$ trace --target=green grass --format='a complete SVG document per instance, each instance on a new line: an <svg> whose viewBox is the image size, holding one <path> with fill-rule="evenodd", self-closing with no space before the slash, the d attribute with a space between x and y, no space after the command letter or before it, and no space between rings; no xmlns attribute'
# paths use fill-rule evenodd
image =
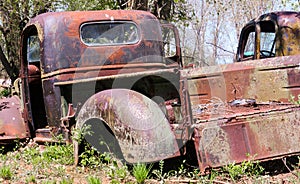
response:
<svg viewBox="0 0 300 184"><path fill-rule="evenodd" d="M10 167L6 165L5 165L1 167L0 170L0 177L5 180L9 180L12 179L13 174Z"/></svg>
<svg viewBox="0 0 300 184"><path fill-rule="evenodd" d="M261 166L260 166L259 162L255 162L251 160L247 160L249 161L245 161L240 164L231 163L226 166L223 167L223 169L230 177L232 181L235 181L239 179L244 176L252 177L256 177L262 174L264 170L265 169Z"/></svg>
<svg viewBox="0 0 300 184"><path fill-rule="evenodd" d="M138 184L141 184L145 182L145 181L148 177L150 173L150 171L152 167L152 165L150 165L147 169L147 165L143 163L138 163L133 166L133 172L132 170L133 175L135 178Z"/></svg>
<svg viewBox="0 0 300 184"><path fill-rule="evenodd" d="M37 183L36 179L34 175L31 175L27 177L26 180L26 184L29 183Z"/></svg>
<svg viewBox="0 0 300 184"><path fill-rule="evenodd" d="M64 145L59 144L55 144L53 145L47 145L41 155L41 157L47 161L48 162L52 162L67 165L71 165L74 163L73 152L73 146L72 144Z"/></svg>
<svg viewBox="0 0 300 184"><path fill-rule="evenodd" d="M58 183L61 184L73 184L74 180L73 182L73 179L67 178L62 178L62 180Z"/></svg>
<svg viewBox="0 0 300 184"><path fill-rule="evenodd" d="M56 184L56 181L54 180L45 180L47 181L43 181L42 184Z"/></svg>
<svg viewBox="0 0 300 184"><path fill-rule="evenodd" d="M65 184L72 183L80 178L82 183L94 184L103 183L103 181L116 184L121 183L148 183L154 180L158 183L168 182L168 180L176 180L181 179L184 181L194 180L198 183L212 183L222 181L232 183L243 183L243 179L248 179L256 183L265 183L271 179L267 177L261 177L264 171L258 162L249 160L238 164L233 163L217 170L212 169L209 175L201 175L199 168L192 169L187 167L184 161L176 169L170 170L166 170L164 161L160 161L158 167L152 170L153 165L147 165L141 163L128 167L110 153L98 153L91 147L87 146L85 151L81 154L82 164L78 167L73 166L73 150L72 145L60 144L47 144L43 147L35 145L25 146L23 145L12 151L4 152L0 152L0 180L8 180L12 183L26 182L24 183ZM295 168L294 173L289 180L292 183L299 183L300 171L300 163L294 163ZM106 178L101 182L100 178Z"/></svg>
<svg viewBox="0 0 300 184"><path fill-rule="evenodd" d="M101 184L102 183L99 178L92 176L88 176L87 179L88 184Z"/></svg>

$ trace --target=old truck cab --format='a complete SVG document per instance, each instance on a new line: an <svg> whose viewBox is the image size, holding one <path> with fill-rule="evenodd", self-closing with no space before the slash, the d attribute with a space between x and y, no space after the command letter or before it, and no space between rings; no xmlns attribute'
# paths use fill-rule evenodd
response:
<svg viewBox="0 0 300 184"><path fill-rule="evenodd" d="M164 96L169 99L178 98L177 84L174 85L164 79L161 75L170 74L171 79L179 77L172 71L181 64L178 32L174 26L167 24L162 25L155 16L148 12L136 11L107 10L106 11L70 12L53 12L42 14L30 20L24 29L21 36L21 74L16 86L16 90L13 102L17 107L14 112L17 118L13 119L18 123L13 124L11 120L4 120L1 130L0 142L5 139L13 140L19 138L34 137L37 142L51 141L54 135L63 134L66 141L70 141L70 128L75 127L77 114L88 98L101 91L113 88L125 88L134 90L151 98L155 96ZM8 112L8 108L2 112L4 117ZM173 92L163 90L171 88ZM166 44L168 39L172 43Z"/></svg>
<svg viewBox="0 0 300 184"><path fill-rule="evenodd" d="M240 39L237 54L237 61L243 61L248 60L268 58L282 56L286 56L295 55L300 53L300 35L299 31L300 27L299 12L289 12L285 11L283 12L272 12L261 16L257 18L252 20L247 24L243 28L240 35Z"/></svg>

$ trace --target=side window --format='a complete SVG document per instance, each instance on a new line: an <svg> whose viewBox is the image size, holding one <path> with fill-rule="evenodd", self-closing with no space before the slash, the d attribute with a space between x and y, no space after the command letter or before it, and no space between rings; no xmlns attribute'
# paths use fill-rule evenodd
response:
<svg viewBox="0 0 300 184"><path fill-rule="evenodd" d="M255 45L255 32L250 32L245 46L244 53L244 58L251 57L255 56L254 55Z"/></svg>
<svg viewBox="0 0 300 184"><path fill-rule="evenodd" d="M27 40L27 60L29 63L32 62L36 62L40 61L40 45L39 40L37 35L31 35L33 36L29 36Z"/></svg>
<svg viewBox="0 0 300 184"><path fill-rule="evenodd" d="M82 25L80 29L80 35L83 42L87 45L91 46L110 45L129 44L133 44L138 42L139 40L138 28L137 28L136 24L135 24L131 22L97 22L93 23L87 23Z"/></svg>
<svg viewBox="0 0 300 184"><path fill-rule="evenodd" d="M172 57L176 55L176 43L175 34L173 30L167 27L162 27L162 32L164 48L165 57Z"/></svg>
<svg viewBox="0 0 300 184"><path fill-rule="evenodd" d="M181 54L180 43L179 34L177 28L172 24L168 24L162 23L161 26L162 38L162 42L163 50L165 58L165 63L170 66L178 67L179 65L183 66Z"/></svg>

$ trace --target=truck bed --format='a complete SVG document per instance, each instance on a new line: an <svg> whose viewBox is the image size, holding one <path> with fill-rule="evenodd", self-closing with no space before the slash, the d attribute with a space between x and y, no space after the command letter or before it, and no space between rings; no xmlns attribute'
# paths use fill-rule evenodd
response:
<svg viewBox="0 0 300 184"><path fill-rule="evenodd" d="M188 69L181 72L182 80L187 80L188 85L185 88L188 92L190 99L193 122L192 128L198 163L202 171L209 167L216 167L228 164L233 162L238 163L248 159L267 160L284 156L300 153L300 107L296 106L291 103L291 96L298 102L300 91L300 80L299 55L247 61L207 67Z"/></svg>
<svg viewBox="0 0 300 184"><path fill-rule="evenodd" d="M300 107L291 104L269 103L270 104L237 105L233 105L227 104L219 107L215 106L208 108L205 107L200 110L194 111L194 117L195 123L193 126L195 141L194 141L199 162L199 166L202 171L209 167L216 167L235 162L238 163L248 159L263 160L268 160L284 156L296 154L300 153Z"/></svg>

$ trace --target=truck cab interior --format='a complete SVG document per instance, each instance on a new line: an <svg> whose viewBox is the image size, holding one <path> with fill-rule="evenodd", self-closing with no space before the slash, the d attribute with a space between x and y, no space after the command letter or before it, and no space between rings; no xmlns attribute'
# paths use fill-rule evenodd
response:
<svg viewBox="0 0 300 184"><path fill-rule="evenodd" d="M33 26L26 29L28 30L24 32L22 43L23 44L22 53L22 77L21 75L22 81L22 85L24 85L23 100L26 105L25 110L29 111L29 117L28 118L32 127L34 130L44 128L47 126L47 121L46 114L44 106L44 99L42 87L41 74L40 50L40 41L37 35L37 28Z"/></svg>
<svg viewBox="0 0 300 184"><path fill-rule="evenodd" d="M237 61L243 61L250 60L267 58L274 57L277 55L276 50L277 52L276 45L276 31L275 24L271 21L262 21L258 23L257 23L253 21L246 26L244 28L241 33L240 38L239 46L238 48Z"/></svg>

